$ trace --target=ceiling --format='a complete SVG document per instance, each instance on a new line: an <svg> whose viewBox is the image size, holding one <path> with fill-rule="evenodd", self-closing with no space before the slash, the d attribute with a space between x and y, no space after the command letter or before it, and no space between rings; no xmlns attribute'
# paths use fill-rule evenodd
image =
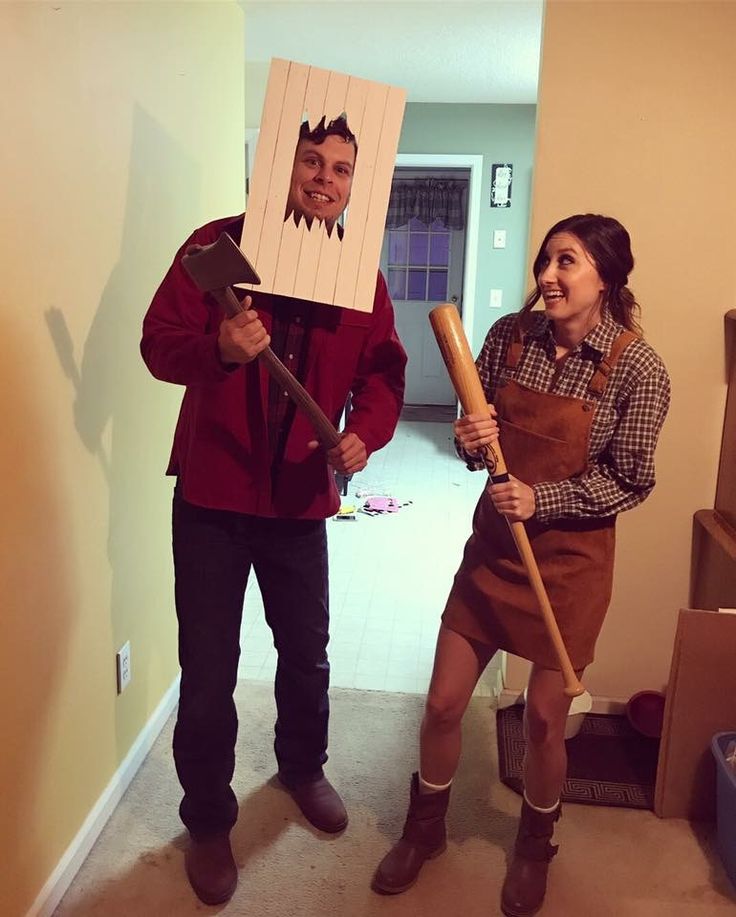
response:
<svg viewBox="0 0 736 917"><path fill-rule="evenodd" d="M462 0L407 0L392 2L385 0L276 0L256 2L239 0L245 14L246 63L266 63L275 56L406 88L411 102L536 104L543 7L543 0L517 0L473 2Z"/></svg>

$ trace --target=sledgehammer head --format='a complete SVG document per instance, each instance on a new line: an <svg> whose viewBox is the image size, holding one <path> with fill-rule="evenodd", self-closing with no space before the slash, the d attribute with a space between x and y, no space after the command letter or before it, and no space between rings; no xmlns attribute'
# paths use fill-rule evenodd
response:
<svg viewBox="0 0 736 917"><path fill-rule="evenodd" d="M260 278L241 250L227 233L223 232L215 243L205 246L191 245L182 259L182 264L201 291L208 292L225 288L238 283L260 284Z"/></svg>

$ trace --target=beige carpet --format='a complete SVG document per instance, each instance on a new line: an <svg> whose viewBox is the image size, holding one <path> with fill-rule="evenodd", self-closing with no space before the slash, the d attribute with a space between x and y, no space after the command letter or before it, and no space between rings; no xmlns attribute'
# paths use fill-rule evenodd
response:
<svg viewBox="0 0 736 917"><path fill-rule="evenodd" d="M498 782L493 712L488 698L474 698L464 721L464 757L456 780L449 818L450 842L446 854L426 865L416 887L397 897L378 896L368 888L375 865L402 830L410 774L416 763L416 737L424 699L417 695L335 689L332 694L331 757L326 770L345 798L351 821L342 837L325 837L309 827L287 795L273 784L272 734L274 711L271 685L246 681L237 688L241 722L235 789L241 802L240 819L233 833L234 850L242 875L234 899L224 907L208 908L197 901L183 876L183 836L177 813L179 791L169 750L174 721L169 722L56 912L57 917L182 917L206 912L249 917L435 917L486 917L500 913L498 901L507 852L514 838L518 797ZM660 820L650 812L568 804L559 828L560 854L551 866L549 893L542 913L548 917L712 917L734 915L736 899L713 848L711 826L692 826L683 820Z"/></svg>

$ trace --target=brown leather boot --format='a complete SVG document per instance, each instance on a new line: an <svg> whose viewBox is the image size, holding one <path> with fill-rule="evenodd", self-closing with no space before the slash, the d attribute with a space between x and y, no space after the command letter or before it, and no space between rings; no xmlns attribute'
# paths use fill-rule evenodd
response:
<svg viewBox="0 0 736 917"><path fill-rule="evenodd" d="M191 837L189 846L185 855L185 866L188 879L194 891L202 902L209 905L221 904L231 898L237 886L238 874L229 839L229 831L200 838Z"/></svg>
<svg viewBox="0 0 736 917"><path fill-rule="evenodd" d="M552 813L541 813L532 808L524 798L521 813L521 818L512 859L509 865L502 890L501 908L505 917L530 917L538 912L545 898L549 862L557 854L558 846L550 844L555 822L562 816L560 804Z"/></svg>
<svg viewBox="0 0 736 917"><path fill-rule="evenodd" d="M450 788L435 793L419 794L418 773L414 772L411 779L410 802L402 837L380 863L373 879L373 890L388 894L396 894L404 891L414 884L425 861L441 854L446 848L445 816L449 802Z"/></svg>

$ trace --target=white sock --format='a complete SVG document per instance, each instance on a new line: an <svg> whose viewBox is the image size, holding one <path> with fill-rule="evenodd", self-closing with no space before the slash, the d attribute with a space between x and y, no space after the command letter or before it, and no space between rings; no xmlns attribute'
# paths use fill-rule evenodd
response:
<svg viewBox="0 0 736 917"><path fill-rule="evenodd" d="M559 805L559 800L552 806L548 808L543 808L538 806L531 802L525 791L524 792L524 798L527 803L531 808L540 813L545 814L550 814L556 810Z"/></svg>
<svg viewBox="0 0 736 917"><path fill-rule="evenodd" d="M420 793L428 794L441 792L449 788L452 784L452 780L443 785L437 785L427 782L419 772L418 779Z"/></svg>

